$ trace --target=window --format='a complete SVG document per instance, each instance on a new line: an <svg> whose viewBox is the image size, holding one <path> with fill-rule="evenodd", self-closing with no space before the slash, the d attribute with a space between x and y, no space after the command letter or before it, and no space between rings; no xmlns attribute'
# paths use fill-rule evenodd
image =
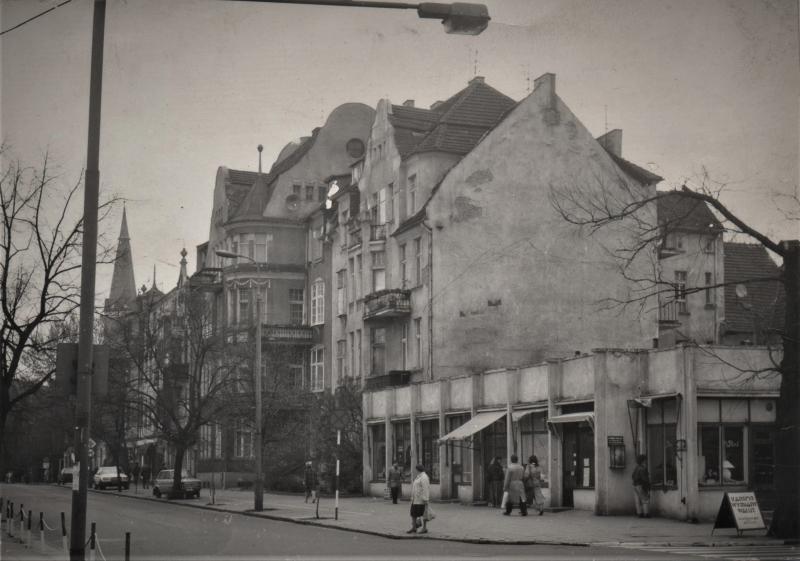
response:
<svg viewBox="0 0 800 561"><path fill-rule="evenodd" d="M372 290L375 291L383 290L385 287L385 251L377 251L371 252L372 268Z"/></svg>
<svg viewBox="0 0 800 561"><path fill-rule="evenodd" d="M712 306L714 303L714 289L712 288L713 282L713 275L709 272L705 272L705 283L706 287L705 292L705 302L706 306Z"/></svg>
<svg viewBox="0 0 800 561"><path fill-rule="evenodd" d="M422 253L421 238L416 238L414 241L415 267L414 273L415 275L415 286L421 285L422 279Z"/></svg>
<svg viewBox="0 0 800 561"><path fill-rule="evenodd" d="M418 457L430 476L431 483L439 483L439 446L438 442L439 434L439 423L438 419L428 420L420 421L419 425L420 431L420 439L421 449L418 450Z"/></svg>
<svg viewBox="0 0 800 561"><path fill-rule="evenodd" d="M341 316L346 313L346 300L347 296L346 287L346 270L344 269L337 272L337 315Z"/></svg>
<svg viewBox="0 0 800 561"><path fill-rule="evenodd" d="M350 282L351 290L351 299L350 297L351 302L357 300L356 289L356 281L355 262L354 258L349 258L349 268L351 276L351 284Z"/></svg>
<svg viewBox="0 0 800 561"><path fill-rule="evenodd" d="M351 362L350 367L350 371L353 376L357 375L356 374L356 358L355 337L354 332L351 331L348 335L350 344L350 360Z"/></svg>
<svg viewBox="0 0 800 561"><path fill-rule="evenodd" d="M413 321L414 326L415 348L415 362L414 366L421 368L422 366L422 357L421 334L421 318L415 318Z"/></svg>
<svg viewBox="0 0 800 561"><path fill-rule="evenodd" d="M386 195L388 205L387 210L387 222L394 222L394 215L397 204L396 200L397 194L394 188L393 183L389 183L387 187L387 197Z"/></svg>
<svg viewBox="0 0 800 561"><path fill-rule="evenodd" d="M539 461L543 478L547 478L547 468L549 455L548 440L548 432L546 426L546 412L535 412L522 417L519 422L521 439L518 454L523 462L527 463L530 456L535 455Z"/></svg>
<svg viewBox="0 0 800 561"><path fill-rule="evenodd" d="M403 323L402 327L401 342L402 365L402 369L405 370L407 369L408 343L408 332L409 328L408 323Z"/></svg>
<svg viewBox="0 0 800 561"><path fill-rule="evenodd" d="M289 374L289 380L288 382L291 388L298 389L304 387L304 366L301 362L300 364L291 364L288 366Z"/></svg>
<svg viewBox="0 0 800 561"><path fill-rule="evenodd" d="M378 206L377 217L377 224L385 224L387 221L387 192L386 188L381 188L378 193L378 201L377 208Z"/></svg>
<svg viewBox="0 0 800 561"><path fill-rule="evenodd" d="M451 472L454 485L464 484L468 485L472 483L471 472L472 461L471 458L472 451L471 446L472 436L462 442L455 442L451 441L447 443L446 453L451 464ZM446 421L447 431L451 432L469 421L470 416L465 414L447 417Z"/></svg>
<svg viewBox="0 0 800 561"><path fill-rule="evenodd" d="M677 479L677 458L675 445L676 441L677 401L673 399L654 401L652 407L647 410L646 415L647 430L646 434L647 444L647 455L648 465L652 485L659 487L675 487Z"/></svg>
<svg viewBox="0 0 800 561"><path fill-rule="evenodd" d="M254 259L260 263L267 263L267 250L268 236L264 234L256 234L255 239L255 255Z"/></svg>
<svg viewBox="0 0 800 561"><path fill-rule="evenodd" d="M310 387L311 391L322 391L324 388L324 347L319 346L311 349L311 370Z"/></svg>
<svg viewBox="0 0 800 561"><path fill-rule="evenodd" d="M362 255L356 255L356 299L360 299L362 294L361 288L362 270L363 272L362 263Z"/></svg>
<svg viewBox="0 0 800 561"><path fill-rule="evenodd" d="M305 187L305 200L309 202L313 201L314 193L314 185L312 184L306 184Z"/></svg>
<svg viewBox="0 0 800 561"><path fill-rule="evenodd" d="M675 295L675 300L677 303L679 313L688 313L687 303L686 299L687 295L686 282L687 284L687 275L686 271L675 271L675 281L674 285Z"/></svg>
<svg viewBox="0 0 800 561"><path fill-rule="evenodd" d="M311 325L318 325L324 323L324 295L325 287L323 279L318 279L312 284L311 305Z"/></svg>
<svg viewBox="0 0 800 561"><path fill-rule="evenodd" d="M242 458L246 459L253 458L253 430L248 421L242 419L238 419L235 425L234 434L234 456L237 458Z"/></svg>
<svg viewBox="0 0 800 561"><path fill-rule="evenodd" d="M416 175L408 176L408 215L411 216L416 212L416 186L417 180Z"/></svg>
<svg viewBox="0 0 800 561"><path fill-rule="evenodd" d="M289 290L289 301L290 323L293 325L301 325L304 321L304 290L302 289L293 288Z"/></svg>
<svg viewBox="0 0 800 561"><path fill-rule="evenodd" d="M318 202L324 202L326 198L327 194L327 189L325 185L322 185L318 186Z"/></svg>
<svg viewBox="0 0 800 561"><path fill-rule="evenodd" d="M371 375L374 376L385 374L385 349L386 337L385 328L372 328L370 332L371 336L371 346L372 354Z"/></svg>
<svg viewBox="0 0 800 561"><path fill-rule="evenodd" d="M411 449L410 422L407 421L393 423L393 463L397 463L400 467L403 474L403 479L409 482L411 474Z"/></svg>
<svg viewBox="0 0 800 561"><path fill-rule="evenodd" d="M222 429L220 423L211 423L201 427L200 454L200 459L218 459L222 457Z"/></svg>
<svg viewBox="0 0 800 561"><path fill-rule="evenodd" d="M337 374L341 384L341 380L347 377L347 369L346 352L347 344L346 340L337 340Z"/></svg>
<svg viewBox="0 0 800 561"><path fill-rule="evenodd" d="M379 481L384 481L386 476L386 435L385 424L370 425L371 455L372 479Z"/></svg>
<svg viewBox="0 0 800 561"><path fill-rule="evenodd" d="M293 193L295 196L300 197L301 193L302 186L299 182L295 182L292 187Z"/></svg>
<svg viewBox="0 0 800 561"><path fill-rule="evenodd" d="M401 286L404 288L407 282L407 273L406 250L406 244L402 244L398 246L399 256L399 267Z"/></svg>
<svg viewBox="0 0 800 561"><path fill-rule="evenodd" d="M362 374L361 370L362 364L362 332L360 329L356 331L356 371L353 373L360 378Z"/></svg>
<svg viewBox="0 0 800 561"><path fill-rule="evenodd" d="M240 287L238 289L238 311L237 322L244 324L251 320L250 303L250 288Z"/></svg>
<svg viewBox="0 0 800 561"><path fill-rule="evenodd" d="M703 251L706 253L714 253L715 249L715 239L712 237L704 237L701 242L703 245Z"/></svg>

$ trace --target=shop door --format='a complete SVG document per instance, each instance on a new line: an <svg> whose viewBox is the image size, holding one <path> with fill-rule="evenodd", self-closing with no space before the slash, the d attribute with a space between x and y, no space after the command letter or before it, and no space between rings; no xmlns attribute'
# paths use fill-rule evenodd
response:
<svg viewBox="0 0 800 561"><path fill-rule="evenodd" d="M574 507L573 492L577 482L578 472L578 436L577 425L569 423L563 425L562 449L562 479L563 483L562 488L562 505L565 507Z"/></svg>

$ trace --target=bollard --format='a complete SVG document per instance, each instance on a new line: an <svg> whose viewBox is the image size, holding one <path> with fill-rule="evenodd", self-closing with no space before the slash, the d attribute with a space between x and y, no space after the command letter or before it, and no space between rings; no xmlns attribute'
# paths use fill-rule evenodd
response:
<svg viewBox="0 0 800 561"><path fill-rule="evenodd" d="M60 513L61 517L62 541L63 548L67 561L69 561L70 557L69 547L68 543L66 526L65 519L65 514L63 511Z"/></svg>
<svg viewBox="0 0 800 561"><path fill-rule="evenodd" d="M7 519L7 530L9 537L13 537L14 515L13 502L9 502L8 508Z"/></svg>
<svg viewBox="0 0 800 561"><path fill-rule="evenodd" d="M26 548L32 548L32 533L31 529L32 523L32 512L29 508L28 513L27 521L26 544Z"/></svg>
<svg viewBox="0 0 800 561"><path fill-rule="evenodd" d="M96 523L92 521L91 525L90 542L90 550L89 561L96 561Z"/></svg>
<svg viewBox="0 0 800 561"><path fill-rule="evenodd" d="M44 553L45 551L45 542L44 523L43 512L40 512L39 525L40 536L40 540L41 552Z"/></svg>
<svg viewBox="0 0 800 561"><path fill-rule="evenodd" d="M25 535L24 511L24 504L20 504L19 517L19 530L17 538L19 542L24 543Z"/></svg>
<svg viewBox="0 0 800 561"><path fill-rule="evenodd" d="M130 546L131 536L130 532L126 532L125 535L125 555L124 560L126 561L130 561Z"/></svg>

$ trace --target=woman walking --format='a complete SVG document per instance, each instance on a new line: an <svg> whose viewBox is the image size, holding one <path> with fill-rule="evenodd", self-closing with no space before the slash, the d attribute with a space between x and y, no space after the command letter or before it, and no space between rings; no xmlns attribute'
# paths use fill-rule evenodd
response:
<svg viewBox="0 0 800 561"><path fill-rule="evenodd" d="M517 455L510 456L510 463L507 469L504 484L504 492L508 492L508 496L505 507L504 515L510 515L514 504L519 504L520 511L522 516L527 516L527 506L523 481L524 471L523 467L519 464Z"/></svg>
<svg viewBox="0 0 800 561"><path fill-rule="evenodd" d="M422 520L421 524L422 528L418 533L427 533L427 521L425 517L425 511L429 502L430 484L429 479L422 464L416 466L417 475L412 484L412 496L410 514L412 521L412 528L406 532L410 534L416 533L420 524L418 519Z"/></svg>
<svg viewBox="0 0 800 561"><path fill-rule="evenodd" d="M545 500L541 489L542 483L542 473L538 459L535 455L529 457L529 462L525 469L526 492L528 493L529 504L534 505L538 511L540 516L543 515L544 503Z"/></svg>

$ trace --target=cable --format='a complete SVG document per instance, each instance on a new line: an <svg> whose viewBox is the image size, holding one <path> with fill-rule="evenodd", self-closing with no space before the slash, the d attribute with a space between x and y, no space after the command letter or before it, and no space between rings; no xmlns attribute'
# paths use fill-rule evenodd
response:
<svg viewBox="0 0 800 561"><path fill-rule="evenodd" d="M71 2L73 0L63 0L62 2L24 21L8 29L4 30L0 32L0 36L1 36L22 26L62 6Z"/></svg>

